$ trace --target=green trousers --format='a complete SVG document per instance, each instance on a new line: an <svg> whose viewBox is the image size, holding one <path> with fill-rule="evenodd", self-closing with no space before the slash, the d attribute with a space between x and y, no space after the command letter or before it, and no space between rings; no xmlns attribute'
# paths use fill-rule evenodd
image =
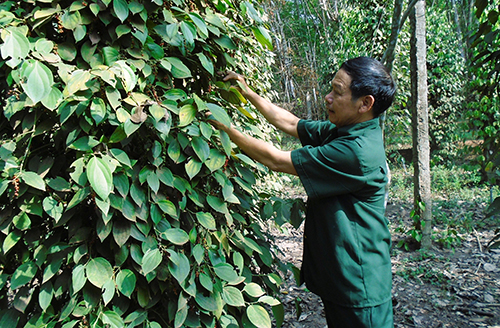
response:
<svg viewBox="0 0 500 328"><path fill-rule="evenodd" d="M325 300L323 300L328 327L329 328L394 328L393 316L392 301L387 302L377 306L361 308L353 308L341 306Z"/></svg>

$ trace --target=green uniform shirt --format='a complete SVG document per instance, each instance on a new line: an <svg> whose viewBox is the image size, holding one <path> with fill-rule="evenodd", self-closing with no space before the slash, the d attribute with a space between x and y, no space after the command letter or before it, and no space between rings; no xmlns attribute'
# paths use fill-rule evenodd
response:
<svg viewBox="0 0 500 328"><path fill-rule="evenodd" d="M323 298L339 305L354 307L368 307L378 305L391 300L391 265L389 252L391 240L384 208L384 188L387 182L387 167L381 131L378 118L365 122L338 128L328 121L313 121L301 120L298 124L298 132L303 148L292 151L292 161L308 195L307 210L305 225L303 259L301 274L309 290Z"/></svg>

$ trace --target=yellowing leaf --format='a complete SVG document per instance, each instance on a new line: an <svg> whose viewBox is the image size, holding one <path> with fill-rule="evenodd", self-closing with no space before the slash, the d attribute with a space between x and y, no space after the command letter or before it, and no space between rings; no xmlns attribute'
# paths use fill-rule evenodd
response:
<svg viewBox="0 0 500 328"><path fill-rule="evenodd" d="M185 126L191 123L196 115L197 111L196 107L190 104L186 105L185 105L180 109L179 113L179 117L180 123L179 121L179 126Z"/></svg>
<svg viewBox="0 0 500 328"><path fill-rule="evenodd" d="M85 268L86 275L88 280L95 286L99 288L103 287L103 286L108 280L112 278L113 272L112 268L109 262L105 259L101 257L91 259L86 265Z"/></svg>
<svg viewBox="0 0 500 328"><path fill-rule="evenodd" d="M91 78L91 76L90 72L82 70L77 70L72 73L71 74L63 93L65 97L72 95L81 90L84 90L89 89L88 88L86 84Z"/></svg>

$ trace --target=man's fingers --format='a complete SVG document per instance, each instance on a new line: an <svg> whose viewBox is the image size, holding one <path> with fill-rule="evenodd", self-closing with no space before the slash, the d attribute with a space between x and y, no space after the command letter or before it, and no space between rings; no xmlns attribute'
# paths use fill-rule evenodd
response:
<svg viewBox="0 0 500 328"><path fill-rule="evenodd" d="M226 81L231 79L235 79L237 80L242 79L244 78L240 75L232 71L228 71L227 70L226 75L223 79L223 81Z"/></svg>

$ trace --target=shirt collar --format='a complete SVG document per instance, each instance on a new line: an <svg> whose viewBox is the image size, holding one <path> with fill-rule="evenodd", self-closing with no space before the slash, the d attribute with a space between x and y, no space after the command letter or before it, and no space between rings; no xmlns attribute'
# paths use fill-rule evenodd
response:
<svg viewBox="0 0 500 328"><path fill-rule="evenodd" d="M338 128L338 132L339 136L342 136L356 134L361 130L365 130L366 128L373 129L379 127L379 119L378 117L373 119L359 123L354 124L341 127Z"/></svg>

